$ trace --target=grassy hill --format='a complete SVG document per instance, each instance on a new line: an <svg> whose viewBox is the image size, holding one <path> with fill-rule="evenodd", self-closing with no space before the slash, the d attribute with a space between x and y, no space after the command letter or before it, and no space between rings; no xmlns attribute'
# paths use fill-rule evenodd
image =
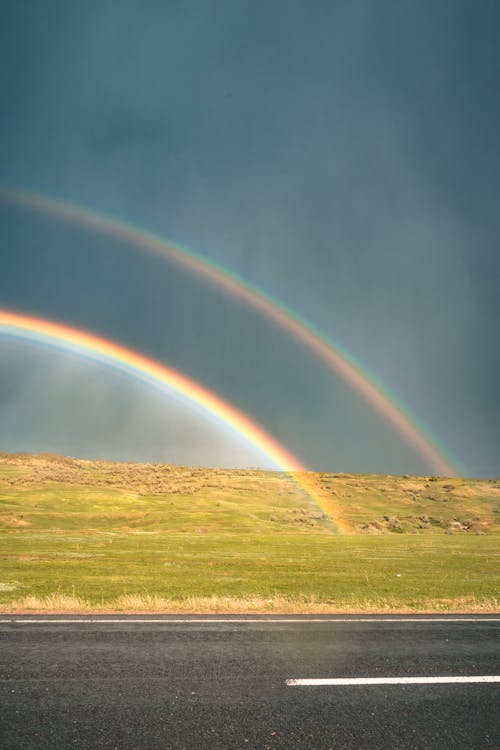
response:
<svg viewBox="0 0 500 750"><path fill-rule="evenodd" d="M90 609L140 611L282 611L497 610L500 601L499 548L500 481L426 477L332 474L314 474L320 496L327 500L321 506L334 508L333 520L299 486L283 473L248 470L229 470L87 461L49 455L4 455L0 455L0 605L3 611Z"/></svg>

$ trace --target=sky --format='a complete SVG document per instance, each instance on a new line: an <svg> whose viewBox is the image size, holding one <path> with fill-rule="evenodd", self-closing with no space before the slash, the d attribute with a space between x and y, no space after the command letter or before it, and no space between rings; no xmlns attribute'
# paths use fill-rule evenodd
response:
<svg viewBox="0 0 500 750"><path fill-rule="evenodd" d="M375 0L246 2L223 0L176 2L149 0L46 2L0 2L0 184L82 205L174 241L231 271L276 298L349 353L412 413L467 476L500 476L500 244L500 96L500 9L497 2ZM321 471L427 473L431 467L360 395L286 331L233 297L179 266L149 257L124 242L7 201L0 201L0 307L62 322L128 346L191 377L250 416L310 468ZM195 408L69 353L58 353L0 336L0 451L52 451L69 455L204 465L271 467L265 456Z"/></svg>

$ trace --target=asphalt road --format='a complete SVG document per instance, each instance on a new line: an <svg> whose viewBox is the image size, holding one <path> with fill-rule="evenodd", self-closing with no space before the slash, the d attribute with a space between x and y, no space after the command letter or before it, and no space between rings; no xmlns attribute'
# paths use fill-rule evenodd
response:
<svg viewBox="0 0 500 750"><path fill-rule="evenodd" d="M150 617L0 617L0 746L3 750L41 748L147 748L202 749L228 748L339 749L448 748L500 748L500 682L469 682L405 684L290 685L286 681L313 678L478 677L500 675L500 617L433 618L429 617L236 617Z"/></svg>

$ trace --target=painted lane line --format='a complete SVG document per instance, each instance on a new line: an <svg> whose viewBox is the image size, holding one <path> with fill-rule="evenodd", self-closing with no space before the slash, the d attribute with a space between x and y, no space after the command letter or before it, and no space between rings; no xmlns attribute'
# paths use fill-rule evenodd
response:
<svg viewBox="0 0 500 750"><path fill-rule="evenodd" d="M451 684L474 683L500 683L500 675L487 675L475 676L439 676L417 677L387 677L365 678L329 678L307 679L290 679L286 680L286 686L355 686L378 685L396 685L419 684Z"/></svg>
<svg viewBox="0 0 500 750"><path fill-rule="evenodd" d="M79 618L31 617L14 617L0 619L0 624L139 624L242 624L253 623L261 624L274 623L281 624L334 623L375 623L380 624L389 623L500 623L500 617L418 617L382 618L369 617L333 618L272 618L268 617L250 618L145 618L123 616L122 618L96 617Z"/></svg>

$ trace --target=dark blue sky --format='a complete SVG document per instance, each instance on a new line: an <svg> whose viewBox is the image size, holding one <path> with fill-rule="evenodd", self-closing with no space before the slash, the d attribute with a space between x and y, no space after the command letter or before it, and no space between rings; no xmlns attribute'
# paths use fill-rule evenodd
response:
<svg viewBox="0 0 500 750"><path fill-rule="evenodd" d="M425 1L271 2L22 2L0 3L0 182L81 203L169 237L222 264L276 296L356 356L406 403L472 475L500 474L499 238L500 10L496 2ZM327 470L407 472L428 470L420 459L354 394L293 340L255 313L179 269L141 256L118 242L12 206L0 205L0 305L93 330L169 363L248 412L312 468ZM257 463L259 458L232 448L228 436L166 400L75 360L0 341L0 449L58 450L65 453L200 463Z"/></svg>

